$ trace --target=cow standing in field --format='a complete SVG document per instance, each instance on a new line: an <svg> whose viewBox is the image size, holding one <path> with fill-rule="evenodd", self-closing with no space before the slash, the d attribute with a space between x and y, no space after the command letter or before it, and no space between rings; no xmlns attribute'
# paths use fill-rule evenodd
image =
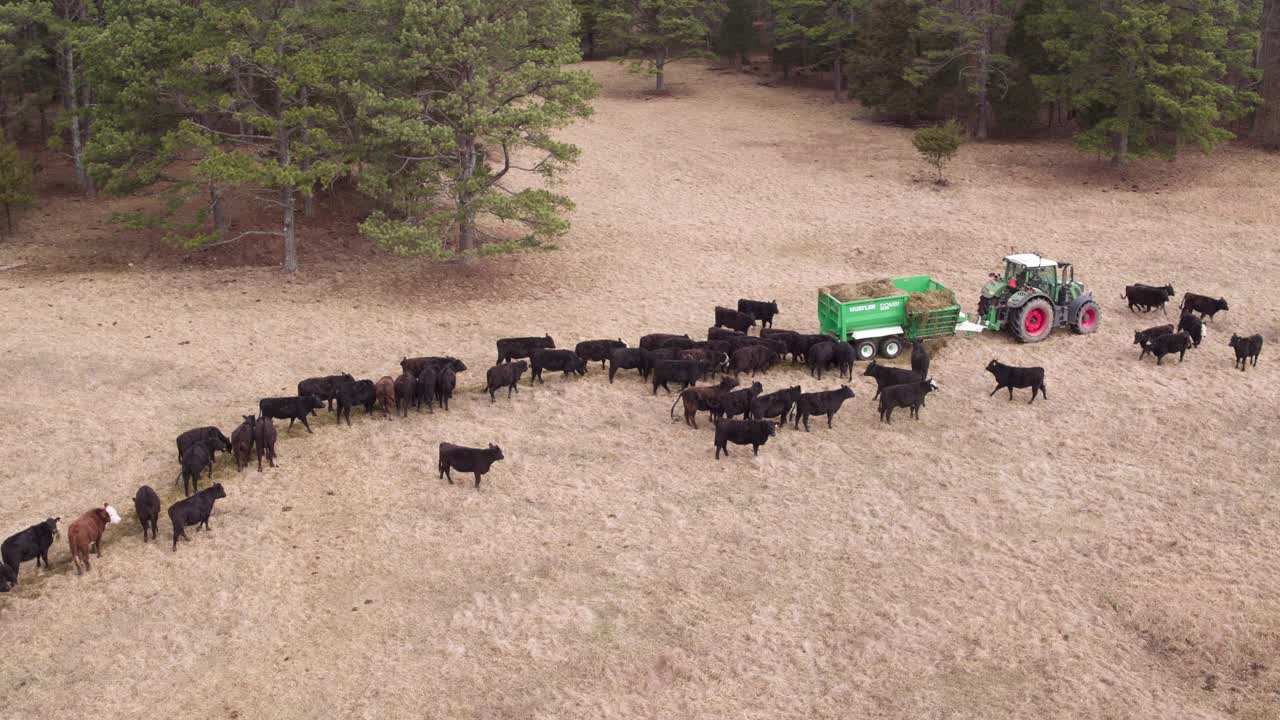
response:
<svg viewBox="0 0 1280 720"><path fill-rule="evenodd" d="M190 446L183 456L179 473L175 479L175 487L180 480L183 486L184 496L188 496L194 491L198 491L198 481L201 474L207 469L209 477L212 480L214 465L211 456L211 452L205 443L201 442Z"/></svg>
<svg viewBox="0 0 1280 720"><path fill-rule="evenodd" d="M1185 332L1191 337L1194 347L1198 348L1201 343L1204 334L1203 321L1190 312L1186 312L1181 315L1177 329L1179 332Z"/></svg>
<svg viewBox="0 0 1280 720"><path fill-rule="evenodd" d="M1171 285L1155 286L1140 284L1126 286L1122 299L1127 300L1128 308L1133 312L1136 308L1144 312L1149 312L1158 306L1164 313L1166 304L1175 293Z"/></svg>
<svg viewBox="0 0 1280 720"><path fill-rule="evenodd" d="M650 351L657 350L664 347L677 347L677 349L687 349L693 342L687 334L680 335L657 333L641 336L639 343L639 348Z"/></svg>
<svg viewBox="0 0 1280 720"><path fill-rule="evenodd" d="M423 402L427 405L429 413L434 413L433 404L436 397L436 392L438 369L434 366L428 366L423 368L417 377L414 400L416 409L420 412Z"/></svg>
<svg viewBox="0 0 1280 720"><path fill-rule="evenodd" d="M587 371L587 361L572 351L560 349L541 349L534 352L531 358L531 386L535 381L543 383L542 374L544 370L562 371L562 380L568 380L572 372L582 377Z"/></svg>
<svg viewBox="0 0 1280 720"><path fill-rule="evenodd" d="M395 380L389 376L384 376L375 382L375 401L377 405L381 407L385 419L390 422L393 409L396 405L395 388Z"/></svg>
<svg viewBox="0 0 1280 720"><path fill-rule="evenodd" d="M1139 345L1142 349L1140 356L1140 361L1147 353L1147 345L1149 341L1161 336L1174 333L1174 326L1170 324L1164 325L1151 327L1140 331L1135 331L1134 344Z"/></svg>
<svg viewBox="0 0 1280 720"><path fill-rule="evenodd" d="M884 388L896 385L920 381L924 378L911 370L880 365L873 359L865 369L863 375L871 377L876 381L877 390L872 399L877 400Z"/></svg>
<svg viewBox="0 0 1280 720"><path fill-rule="evenodd" d="M1032 396L1029 404L1034 402L1037 393L1042 394L1047 401L1047 390L1045 384L1045 373L1043 367L1018 367L1006 365L994 359L989 362L986 370L993 375L997 382L996 388L990 393L989 397L994 395L999 389L1008 388L1010 402L1013 398L1013 389L1018 388L1032 388Z"/></svg>
<svg viewBox="0 0 1280 720"><path fill-rule="evenodd" d="M910 358L911 370L922 378L927 378L931 359L930 355L922 340L914 340Z"/></svg>
<svg viewBox="0 0 1280 720"><path fill-rule="evenodd" d="M397 414L403 417L407 417L409 408L414 402L417 388L417 379L410 373L402 372L394 382L395 405Z"/></svg>
<svg viewBox="0 0 1280 720"><path fill-rule="evenodd" d="M1210 322L1218 311L1229 311L1228 302L1223 298L1213 298L1188 292L1184 294L1181 310L1183 314L1194 312L1199 313L1202 320L1207 316Z"/></svg>
<svg viewBox="0 0 1280 720"><path fill-rule="evenodd" d="M737 311L751 316L760 323L762 330L767 327L772 327L773 318L780 313L776 300L766 302L746 299L738 299L737 304Z"/></svg>
<svg viewBox="0 0 1280 720"><path fill-rule="evenodd" d="M247 414L240 425L236 427L231 436L232 454L238 471L242 471L250 462L254 441L254 433L255 417Z"/></svg>
<svg viewBox="0 0 1280 720"><path fill-rule="evenodd" d="M491 444L483 449L460 446L449 443L440 443L438 467L441 478L447 479L452 486L451 469L475 474L475 490L479 490L482 477L488 472L494 463L505 458L498 445Z"/></svg>
<svg viewBox="0 0 1280 720"><path fill-rule="evenodd" d="M254 436L256 449L258 472L262 472L262 460L265 453L271 468L275 467L277 431L271 418L258 418L254 426Z"/></svg>
<svg viewBox="0 0 1280 720"><path fill-rule="evenodd" d="M20 564L34 558L38 569L43 564L46 570L49 566L48 551L59 532L58 525L61 517L53 517L29 527L7 538L0 546L0 559L10 570L14 577L13 583L16 585Z"/></svg>
<svg viewBox="0 0 1280 720"><path fill-rule="evenodd" d="M376 401L376 394L375 383L371 380L364 379L342 384L336 391L336 420L339 424L345 418L347 425L351 426L350 415L353 406L363 406L367 417L371 413Z"/></svg>
<svg viewBox="0 0 1280 720"><path fill-rule="evenodd" d="M354 378L349 374L346 373L328 376L309 378L298 383L297 391L299 396L314 395L326 401L328 411L333 412L337 388L344 383L354 382Z"/></svg>
<svg viewBox="0 0 1280 720"><path fill-rule="evenodd" d="M456 371L450 366L444 366L438 369L436 379L434 391L436 397L445 411L449 411L449 402L453 395L456 387Z"/></svg>
<svg viewBox="0 0 1280 720"><path fill-rule="evenodd" d="M173 528L173 543L172 550L176 552L177 543L179 539L189 540L185 533L185 526L195 525L198 531L201 525L208 531L209 527L208 521L216 500L226 497L223 487L220 483L216 483L211 486L171 505L168 512Z"/></svg>
<svg viewBox="0 0 1280 720"><path fill-rule="evenodd" d="M450 367L456 374L466 371L466 365L459 359L447 356L429 356L427 357L402 358L400 365L403 371L417 376L421 375L422 370L428 367L440 368L446 366Z"/></svg>
<svg viewBox="0 0 1280 720"><path fill-rule="evenodd" d="M1179 353L1179 363L1183 361L1186 351L1192 347L1192 340L1189 334L1184 331L1172 334L1166 334L1147 341L1140 359L1149 352L1157 358L1157 365L1161 365L1163 357L1174 353Z"/></svg>
<svg viewBox="0 0 1280 720"><path fill-rule="evenodd" d="M144 543L146 542L149 528L152 540L157 539L157 524L161 506L161 502L155 490L147 485L142 485L135 494L134 505L136 513L142 525Z"/></svg>
<svg viewBox="0 0 1280 720"><path fill-rule="evenodd" d="M513 392L518 392L518 383L521 376L528 368L528 364L524 359L515 362L505 363L490 368L486 375L486 391L491 395L491 403L496 401L495 396L496 391L504 387L508 389L508 398L510 399Z"/></svg>
<svg viewBox="0 0 1280 720"><path fill-rule="evenodd" d="M673 402L670 411L670 418L675 422L674 409L676 405L683 401L684 419L687 426L697 429L696 412L709 410L710 403L718 396L723 396L739 383L733 378L724 377L716 386L693 387L682 390Z"/></svg>
<svg viewBox="0 0 1280 720"><path fill-rule="evenodd" d="M602 370L614 350L627 348L627 344L620 339L613 340L604 339L583 341L578 343L575 348L575 353L585 361L592 362L597 361L601 362Z"/></svg>
<svg viewBox="0 0 1280 720"><path fill-rule="evenodd" d="M776 427L772 420L726 420L715 422L715 435L714 439L715 453L715 460L719 459L721 453L728 457L727 444L751 445L753 449L753 455L758 455L758 449L767 442L768 438L776 435Z"/></svg>
<svg viewBox="0 0 1280 720"><path fill-rule="evenodd" d="M650 351L639 348L624 348L611 351L609 359L609 383L613 384L616 373L620 369L634 369L638 370L643 380L647 380L652 364Z"/></svg>
<svg viewBox="0 0 1280 720"><path fill-rule="evenodd" d="M704 367L701 362L690 360L658 360L654 365L652 371L652 394L656 396L656 390L660 386L670 394L668 383L677 382L681 384L681 391L697 383L704 373Z"/></svg>
<svg viewBox="0 0 1280 720"><path fill-rule="evenodd" d="M790 413L802 395L801 386L796 385L782 390L758 396L751 402L751 419L768 419L777 418L778 429L785 427Z"/></svg>
<svg viewBox="0 0 1280 720"><path fill-rule="evenodd" d="M718 306L714 307L715 327L728 327L736 331L746 334L751 327L755 326L755 318L751 315L728 308Z"/></svg>
<svg viewBox="0 0 1280 720"><path fill-rule="evenodd" d="M120 517L110 504L104 503L103 508L96 508L84 513L69 525L67 533L71 553L78 575L82 574L81 563L83 563L83 571L90 571L89 553L91 549L101 558L100 543L107 525L120 523Z"/></svg>
<svg viewBox="0 0 1280 720"><path fill-rule="evenodd" d="M313 432L309 425L307 418L313 410L326 407L324 403L319 397L313 395L304 396L264 398L259 401L260 416L264 417L290 421L289 428L291 429L295 421L301 421L309 434Z"/></svg>
<svg viewBox="0 0 1280 720"><path fill-rule="evenodd" d="M910 417L919 420L919 409L924 405L925 395L938 390L937 386L930 378L921 381L905 384L886 387L880 397L879 406L880 421L891 424L891 414L894 409L900 407L906 407L910 409Z"/></svg>
<svg viewBox="0 0 1280 720"><path fill-rule="evenodd" d="M854 393L848 385L842 385L840 389L811 393L802 393L798 399L795 411L795 430L803 423L805 431L809 431L809 416L825 416L830 430L834 415L838 412L845 400L854 398Z"/></svg>
<svg viewBox="0 0 1280 720"><path fill-rule="evenodd" d="M1242 371L1246 371L1246 366L1252 359L1252 365L1256 367L1263 345L1263 336L1259 334L1246 337L1233 334L1228 344L1234 350L1236 359L1234 366Z"/></svg>
<svg viewBox="0 0 1280 720"><path fill-rule="evenodd" d="M547 334L542 337L523 337L503 338L496 340L497 354L497 365L517 359L529 358L537 351L541 349L554 349L556 346L553 339Z"/></svg>
<svg viewBox="0 0 1280 720"><path fill-rule="evenodd" d="M216 459L216 450L229 450L231 446L230 439L215 426L206 426L189 430L177 436L176 443L178 450L178 460L181 461L183 455L188 448L198 442L204 442L210 451L212 459Z"/></svg>

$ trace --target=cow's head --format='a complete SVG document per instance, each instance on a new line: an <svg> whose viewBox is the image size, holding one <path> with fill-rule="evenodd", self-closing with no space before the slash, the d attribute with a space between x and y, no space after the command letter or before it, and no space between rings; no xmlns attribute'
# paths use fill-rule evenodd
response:
<svg viewBox="0 0 1280 720"><path fill-rule="evenodd" d="M874 358L867 366L864 371L863 376L875 376L875 371L878 366Z"/></svg>
<svg viewBox="0 0 1280 720"><path fill-rule="evenodd" d="M1133 344L1138 344L1140 345L1146 336L1144 331L1135 331L1134 341Z"/></svg>
<svg viewBox="0 0 1280 720"><path fill-rule="evenodd" d="M57 536L59 533L58 523L60 522L60 517L47 518L42 524L48 529L52 536Z"/></svg>
<svg viewBox="0 0 1280 720"><path fill-rule="evenodd" d="M928 378L924 381L928 384L928 391L932 392L936 392L941 391L939 387L932 378Z"/></svg>
<svg viewBox="0 0 1280 720"><path fill-rule="evenodd" d="M553 338L548 334L544 334L543 343L545 348L555 348L555 344Z"/></svg>
<svg viewBox="0 0 1280 720"><path fill-rule="evenodd" d="M777 304L776 300L772 300L768 305L769 311L774 314L781 314Z"/></svg>
<svg viewBox="0 0 1280 720"><path fill-rule="evenodd" d="M494 461L503 460L504 456L499 446L491 443L488 446L488 454L492 457Z"/></svg>
<svg viewBox="0 0 1280 720"><path fill-rule="evenodd" d="M1240 343L1241 339L1237 334L1233 334L1230 339L1228 343L1229 347L1236 348L1239 343Z"/></svg>
<svg viewBox="0 0 1280 720"><path fill-rule="evenodd" d="M847 385L842 385L838 393L838 397L845 399L850 399L854 397L854 393L852 389Z"/></svg>
<svg viewBox="0 0 1280 720"><path fill-rule="evenodd" d="M1229 309L1226 299L1220 297L1217 301L1220 310L1225 311Z"/></svg>
<svg viewBox="0 0 1280 720"><path fill-rule="evenodd" d="M103 509L108 517L108 522L111 524L116 524L121 522L121 519L116 510L108 503L104 503Z"/></svg>
<svg viewBox="0 0 1280 720"><path fill-rule="evenodd" d="M776 436L777 430L777 422L770 420L761 421L764 423L768 433L768 436Z"/></svg>
<svg viewBox="0 0 1280 720"><path fill-rule="evenodd" d="M986 371L991 373L996 374L1000 365L999 361L992 359L986 367Z"/></svg>
<svg viewBox="0 0 1280 720"><path fill-rule="evenodd" d="M207 489L208 495L215 499L224 498L227 496L221 483L215 483Z"/></svg>
<svg viewBox="0 0 1280 720"><path fill-rule="evenodd" d="M1176 294L1171 284L1166 284L1162 289L1167 296L1171 297Z"/></svg>
<svg viewBox="0 0 1280 720"><path fill-rule="evenodd" d="M588 363L584 358L574 355L575 364L574 371L581 376L584 376L587 372Z"/></svg>
<svg viewBox="0 0 1280 720"><path fill-rule="evenodd" d="M528 362L525 360L520 360L513 364L514 368L520 373L527 371L528 367Z"/></svg>
<svg viewBox="0 0 1280 720"><path fill-rule="evenodd" d="M757 381L752 383L749 389L752 395L757 395L763 392L763 387L761 383Z"/></svg>
<svg viewBox="0 0 1280 720"><path fill-rule="evenodd" d="M325 403L315 394L306 396L305 404L308 409L319 409L325 407Z"/></svg>

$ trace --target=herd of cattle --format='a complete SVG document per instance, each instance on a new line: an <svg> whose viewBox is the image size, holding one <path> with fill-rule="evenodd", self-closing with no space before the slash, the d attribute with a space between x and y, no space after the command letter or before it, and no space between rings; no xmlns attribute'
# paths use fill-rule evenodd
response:
<svg viewBox="0 0 1280 720"><path fill-rule="evenodd" d="M543 382L543 371L560 371L563 379L586 374L589 363L600 362L612 385L619 370L635 370L653 390L680 385L669 414L683 402L684 423L696 429L698 412L707 412L714 427L715 460L728 453L728 445L751 445L754 454L789 421L809 431L809 418L825 416L828 428L845 401L855 397L851 387L806 393L797 385L766 393L758 381L739 389L740 375L764 373L790 355L792 364L802 363L817 380L830 370L852 381L855 353L851 345L828 336L773 328L773 319L779 312L776 302L739 300L737 310L717 306L705 341L666 332L644 335L634 349L619 339L583 340L572 350L558 349L550 336L497 339L497 363L486 372L485 391L495 403L497 391L518 392L521 376L530 371L530 384ZM312 378L298 382L297 396L261 398L258 416L246 415L228 438L217 426L195 428L178 435L176 441L184 498L169 506L173 551L189 526L208 528L215 500L227 497L220 482L201 490L198 485L202 473L212 479L217 451L231 452L238 472L249 465L255 451L259 473L264 456L275 467L277 431L273 420L299 421L310 434L309 417L324 408L349 425L352 407L363 407L366 415L407 416L409 409L447 410L465 364L458 357L403 357L400 376L358 380L348 373ZM930 356L923 343L913 343L909 370L870 362L862 374L875 380L880 420L889 424L894 409L906 407L916 420L928 394L939 388L929 375ZM1204 319L1228 309L1226 300L1185 293L1177 328L1169 323L1137 332L1133 341L1160 363L1164 356L1201 345ZM0 593L16 585L20 563L31 560L48 567L48 552L59 530L56 516L16 533L0 544ZM110 503L81 514L66 530L76 571L88 570L90 550L101 556L100 542L107 526L121 521ZM452 485L451 470L474 474L476 490L495 462L505 459L500 447L473 448L441 442L438 449L438 474ZM1043 367L1014 367L992 359L985 368L998 383L991 395L1002 389L1031 389L1031 401L1047 394ZM1131 285L1124 290L1130 311L1163 311L1174 294L1172 286ZM145 541L156 539L162 500L152 486L142 485L133 500ZM1233 335L1229 343L1236 355L1236 367L1257 366L1263 337ZM696 383L719 372L724 374L715 384L700 386ZM759 335L747 334L759 322Z"/></svg>

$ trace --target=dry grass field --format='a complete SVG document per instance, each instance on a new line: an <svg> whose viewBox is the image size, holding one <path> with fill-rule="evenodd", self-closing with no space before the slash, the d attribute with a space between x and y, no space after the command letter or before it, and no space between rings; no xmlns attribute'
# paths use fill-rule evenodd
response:
<svg viewBox="0 0 1280 720"><path fill-rule="evenodd" d="M321 256L349 226L303 232L303 273L289 280L271 267L184 263L155 243L108 226L111 203L89 204L62 193L27 215L18 238L0 244L0 263L29 263L0 275L3 441L0 445L0 533L7 535L53 514L71 518L108 499L122 512L90 574L75 576L63 532L48 573L23 564L19 589L0 598L0 717L19 719L193 714L206 718L522 718L1263 719L1280 717L1280 390L1276 268L1280 263L1280 160L1242 148L1137 165L1119 176L1060 143L966 145L951 171L953 187L934 190L905 130L877 125L815 91L761 87L753 78L679 65L670 97L650 97L647 80L608 64L587 65L605 85L594 117L566 131L584 157L561 187L579 206L559 250L484 260L470 266L394 260L365 249ZM879 425L865 377L831 429L784 430L753 458L747 448L715 462L711 428L685 429L630 371L611 386L597 364L584 379L548 381L492 405L479 391L497 336L552 334L558 345L654 332L703 333L716 306L747 297L779 300L778 326L816 332L815 287L833 282L927 272L958 291L970 311L982 282L1011 249L1072 261L1103 304L1103 331L1024 347L990 334L936 346L932 372L941 388L916 421ZM279 469L237 474L228 458L215 474L228 490L205 531L170 553L167 517L158 544L143 544L130 499L143 482L174 499L175 434L211 422L228 430L264 396L289 393L299 378L344 370L365 378L392 374L401 356L448 353L469 364L452 411L388 421L356 414L351 428L320 417L313 434L281 428ZM1200 348L1165 367L1138 361L1131 333L1167 318L1129 314L1119 294L1131 282L1157 282L1230 299ZM437 443L500 444L505 454L479 492L435 477ZM989 398L988 359L1047 368L1049 400ZM1257 369L1232 370L1231 332L1264 333L1267 344ZM761 378L766 386L838 387L786 367Z"/></svg>

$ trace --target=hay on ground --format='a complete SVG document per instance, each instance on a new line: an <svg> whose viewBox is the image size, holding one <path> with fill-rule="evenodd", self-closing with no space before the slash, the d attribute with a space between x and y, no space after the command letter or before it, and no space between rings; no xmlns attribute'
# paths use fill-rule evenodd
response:
<svg viewBox="0 0 1280 720"><path fill-rule="evenodd" d="M893 285L889 279L885 278L855 283L846 283L836 284L823 288L824 292L834 297L841 302L847 302L905 295L904 291Z"/></svg>
<svg viewBox="0 0 1280 720"><path fill-rule="evenodd" d="M923 293L911 292L906 304L906 312L908 316L912 316L934 310L945 308L955 304L955 292L948 289L936 289Z"/></svg>

